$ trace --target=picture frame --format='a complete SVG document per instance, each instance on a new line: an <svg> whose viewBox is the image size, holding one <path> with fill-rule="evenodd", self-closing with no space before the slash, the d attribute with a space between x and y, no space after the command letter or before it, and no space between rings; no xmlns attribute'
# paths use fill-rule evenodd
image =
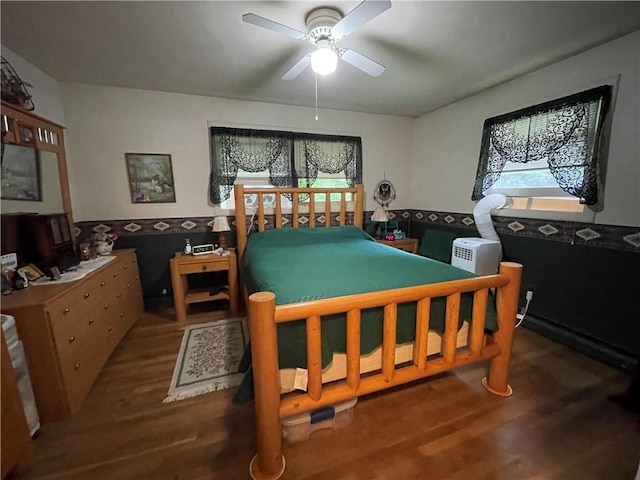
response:
<svg viewBox="0 0 640 480"><path fill-rule="evenodd" d="M19 124L18 129L21 142L25 143L34 144L36 143L36 138L34 128L29 126Z"/></svg>
<svg viewBox="0 0 640 480"><path fill-rule="evenodd" d="M176 202L171 154L125 153L126 166L128 175L129 187L132 203L172 203Z"/></svg>
<svg viewBox="0 0 640 480"><path fill-rule="evenodd" d="M42 201L41 173L40 169L39 154L35 147L11 144L8 143L3 145L1 163L2 181L0 189L0 198L4 200L35 201Z"/></svg>
<svg viewBox="0 0 640 480"><path fill-rule="evenodd" d="M18 267L18 271L23 274L31 282L39 279L45 276L43 272L37 267L33 264L28 264L19 268Z"/></svg>

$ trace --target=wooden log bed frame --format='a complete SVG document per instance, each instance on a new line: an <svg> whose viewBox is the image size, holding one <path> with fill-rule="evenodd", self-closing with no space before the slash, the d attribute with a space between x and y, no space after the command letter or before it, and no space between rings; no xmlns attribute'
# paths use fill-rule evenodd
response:
<svg viewBox="0 0 640 480"><path fill-rule="evenodd" d="M285 467L282 444L281 418L311 410L393 387L469 364L489 360L488 375L481 381L487 390L495 395L509 396L512 392L507 380L519 297L522 266L516 263L502 262L498 274L488 276L276 306L275 295L270 292L255 292L246 299L250 329L256 422L257 452L248 468L253 479L277 479L283 474ZM301 227L298 219L301 208L300 194L310 195L304 206L309 228L317 227L316 213L324 214L326 220L332 217L331 203L336 206L338 202L325 202L322 210L316 211L316 194L340 194L338 225L346 225L347 207L353 204L353 224L362 228L363 216L363 186L333 189L287 188L252 188L234 185L239 266L242 270L249 224L255 217L258 231L265 230L264 195L275 195L275 228L283 228L282 195L291 195L292 208L290 228ZM280 397L277 324L306 318L308 385L308 392ZM321 344L321 316L344 313L347 319L347 368L346 381L322 385ZM361 311L373 307L384 307L382 355L382 367L380 372L362 377L360 373L360 341ZM400 366L395 365L395 349L397 305L405 302L417 302L416 337L412 364ZM427 359L427 333L429 329L430 301L436 297L446 297L445 329L442 338L441 356L434 359ZM473 306L467 348L456 349L456 339L461 293L473 292ZM498 331L486 335L484 328L489 289L495 288ZM245 206L245 195L257 195L256 211L248 218ZM331 225L332 221L322 222L322 227Z"/></svg>

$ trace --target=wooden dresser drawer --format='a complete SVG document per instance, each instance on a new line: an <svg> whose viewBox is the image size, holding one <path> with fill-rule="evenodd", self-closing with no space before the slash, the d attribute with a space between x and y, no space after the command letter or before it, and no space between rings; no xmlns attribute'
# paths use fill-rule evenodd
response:
<svg viewBox="0 0 640 480"><path fill-rule="evenodd" d="M98 342L102 341L99 337L99 333L106 324L109 318L114 315L114 311L117 311L116 298L113 293L105 298L91 310L80 320L62 334L54 337L54 340L60 361L64 363L67 361L74 362L78 359L79 352L94 345Z"/></svg>
<svg viewBox="0 0 640 480"><path fill-rule="evenodd" d="M49 315L52 330L55 337L63 335L76 323L86 316L89 312L107 296L108 290L106 278L102 275L98 275L88 279L80 285L72 288L62 296L48 305L46 309Z"/></svg>
<svg viewBox="0 0 640 480"><path fill-rule="evenodd" d="M60 366L70 408L73 413L77 410L106 362L117 345L142 313L142 303L136 299L119 305L117 309L112 310L109 315L102 318L89 339L74 350L73 354L61 359Z"/></svg>

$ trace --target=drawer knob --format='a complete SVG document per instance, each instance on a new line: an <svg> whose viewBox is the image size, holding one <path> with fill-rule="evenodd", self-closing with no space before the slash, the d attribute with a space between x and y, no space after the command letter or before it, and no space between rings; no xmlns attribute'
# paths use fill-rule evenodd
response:
<svg viewBox="0 0 640 480"><path fill-rule="evenodd" d="M94 321L94 318L90 318L89 323L90 325L94 323L95 319Z"/></svg>
<svg viewBox="0 0 640 480"><path fill-rule="evenodd" d="M125 265L124 268L125 270L128 269L128 265Z"/></svg>
<svg viewBox="0 0 640 480"><path fill-rule="evenodd" d="M113 277L117 277L118 275L118 274L116 271L113 275Z"/></svg>
<svg viewBox="0 0 640 480"><path fill-rule="evenodd" d="M84 294L84 298L86 299L90 297L90 292L89 294L88 292Z"/></svg>
<svg viewBox="0 0 640 480"><path fill-rule="evenodd" d="M202 269L203 271L207 271L207 265L202 265Z"/></svg>
<svg viewBox="0 0 640 480"><path fill-rule="evenodd" d="M78 363L77 362L74 366L74 370L76 371L80 368L80 364Z"/></svg>
<svg viewBox="0 0 640 480"><path fill-rule="evenodd" d="M127 288L130 288L130 284L127 284Z"/></svg>
<svg viewBox="0 0 640 480"><path fill-rule="evenodd" d="M109 308L109 304L107 304L104 306L104 310L107 310Z"/></svg>
<svg viewBox="0 0 640 480"><path fill-rule="evenodd" d="M105 282L101 282L100 286L103 287L105 286Z"/></svg>
<svg viewBox="0 0 640 480"><path fill-rule="evenodd" d="M64 313L65 315L69 313L70 309L69 311L69 308L65 308L63 311L63 315Z"/></svg>
<svg viewBox="0 0 640 480"><path fill-rule="evenodd" d="M117 298L120 298L122 294L120 293L118 293L117 296Z"/></svg>
<svg viewBox="0 0 640 480"><path fill-rule="evenodd" d="M120 313L120 318L123 318L125 314L124 313Z"/></svg>
<svg viewBox="0 0 640 480"><path fill-rule="evenodd" d="M75 337L73 336L72 335L69 339L69 342L70 344L74 342L75 341Z"/></svg>
<svg viewBox="0 0 640 480"><path fill-rule="evenodd" d="M111 327L113 326L109 326L108 329L109 332L111 332L113 328Z"/></svg>

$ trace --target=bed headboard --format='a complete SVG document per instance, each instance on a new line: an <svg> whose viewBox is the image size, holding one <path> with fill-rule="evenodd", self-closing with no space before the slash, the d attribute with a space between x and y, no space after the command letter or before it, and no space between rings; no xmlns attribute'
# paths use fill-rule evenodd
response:
<svg viewBox="0 0 640 480"><path fill-rule="evenodd" d="M275 195L275 204L274 213L275 217L274 228L283 228L282 195L291 196L291 228L300 228L299 217L301 206L305 208L304 214L309 217L308 228L331 226L331 221L326 221L321 225L316 224L316 213L324 213L325 219L331 219L332 213L332 203L337 206L338 202L324 202L324 210L316 210L316 195L324 193L326 199L332 194L340 194L339 225L343 226L347 224L347 205L353 202L353 219L352 224L361 227L363 222L364 189L362 183L350 188L259 188L249 187L239 184L234 184L237 243L239 265L243 265L244 252L248 235L247 213L245 205L245 195L257 195L255 212L251 212L251 217L255 216L257 220L257 230L262 232L265 228L265 216L264 195ZM353 200L348 202L347 197L348 193L353 195ZM309 199L303 203L300 199L301 195Z"/></svg>

